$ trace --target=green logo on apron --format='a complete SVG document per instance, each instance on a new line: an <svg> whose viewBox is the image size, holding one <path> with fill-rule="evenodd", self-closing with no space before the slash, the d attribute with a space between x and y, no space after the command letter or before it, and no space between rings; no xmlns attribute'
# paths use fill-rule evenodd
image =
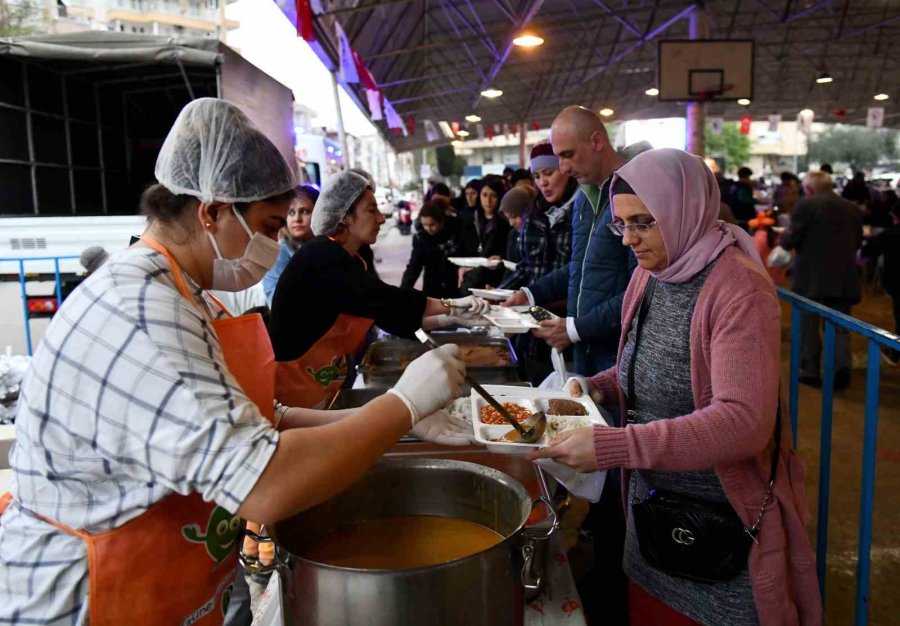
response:
<svg viewBox="0 0 900 626"><path fill-rule="evenodd" d="M216 507L210 515L206 532L202 534L199 525L192 524L182 527L182 534L189 542L204 544L210 558L218 564L222 562L230 553L236 540L240 526L240 518L220 507Z"/></svg>

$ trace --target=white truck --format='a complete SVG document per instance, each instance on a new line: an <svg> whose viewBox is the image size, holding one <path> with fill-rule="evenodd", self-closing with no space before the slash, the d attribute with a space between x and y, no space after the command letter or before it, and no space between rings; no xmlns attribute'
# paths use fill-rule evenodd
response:
<svg viewBox="0 0 900 626"><path fill-rule="evenodd" d="M84 248L99 244L111 252L127 247L132 236L142 233L145 223L138 206L141 191L154 181L153 170L158 150L181 108L195 97L220 97L237 105L270 137L290 162L295 164L292 91L216 40L193 38L174 38L94 31L71 34L0 39L0 185L0 259L79 256ZM46 276L54 271L53 261L26 262L26 273ZM0 276L8 279L18 277L19 263L0 260ZM62 274L77 274L83 271L76 258L59 262Z"/></svg>

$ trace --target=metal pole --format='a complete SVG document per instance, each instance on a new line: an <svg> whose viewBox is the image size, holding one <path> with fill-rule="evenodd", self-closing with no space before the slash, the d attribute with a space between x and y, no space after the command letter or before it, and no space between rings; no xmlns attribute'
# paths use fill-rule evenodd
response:
<svg viewBox="0 0 900 626"><path fill-rule="evenodd" d="M858 552L855 621L856 626L866 626L868 619L869 595L869 583L871 564L871 550L875 481L876 446L877 438L880 369L880 346L878 342L869 339L866 390L866 402L863 447L862 474Z"/></svg>
<svg viewBox="0 0 900 626"><path fill-rule="evenodd" d="M344 166L350 168L349 151L343 121L341 105L339 99L339 94L337 74L336 70L331 72L333 90L333 94L336 111L339 136L340 141L344 155Z"/></svg>
<svg viewBox="0 0 900 626"><path fill-rule="evenodd" d="M27 355L32 356L32 347L30 326L25 279L24 260L20 259L18 260L19 270L19 279L22 304L23 308L26 343Z"/></svg>
<svg viewBox="0 0 900 626"><path fill-rule="evenodd" d="M705 127L707 107L706 102L688 102L686 112L686 123L687 127L686 148L687 152L701 156L705 156ZM709 15L704 9L698 8L689 14L689 39L706 39L709 35Z"/></svg>
<svg viewBox="0 0 900 626"><path fill-rule="evenodd" d="M521 120L519 128L520 133L519 138L519 167L523 169L526 167L526 129L525 122Z"/></svg>
<svg viewBox="0 0 900 626"><path fill-rule="evenodd" d="M76 211L76 205L75 184L72 154L72 149L68 102L67 101L67 83L64 75L59 76L62 94L63 118L65 129L65 136L67 160L69 184L70 206L73 215Z"/></svg>
<svg viewBox="0 0 900 626"><path fill-rule="evenodd" d="M54 265L55 287L57 303L57 310L62 303L61 282L59 264L59 259L57 256L54 260Z"/></svg>
<svg viewBox="0 0 900 626"><path fill-rule="evenodd" d="M94 88L95 110L95 119L97 127L98 159L99 159L101 190L101 198L102 210L104 214L108 213L108 204L106 184L105 162L103 146L103 138L101 112L99 104L99 87L95 85Z"/></svg>
<svg viewBox="0 0 900 626"><path fill-rule="evenodd" d="M817 568L821 597L825 599L825 588L827 568L827 545L829 514L830 482L832 440L835 344L835 323L825 318L824 323L823 385L822 390L819 482L819 495L817 517Z"/></svg>
<svg viewBox="0 0 900 626"><path fill-rule="evenodd" d="M32 122L32 113L30 101L30 92L28 78L28 64L22 64L23 89L26 119L26 131L28 147L28 152L30 164L30 174L32 189L33 213L39 215L39 201L37 188L36 163Z"/></svg>

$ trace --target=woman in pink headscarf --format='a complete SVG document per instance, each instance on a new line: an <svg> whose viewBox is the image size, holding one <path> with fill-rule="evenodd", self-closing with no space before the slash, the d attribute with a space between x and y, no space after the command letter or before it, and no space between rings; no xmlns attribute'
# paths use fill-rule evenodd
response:
<svg viewBox="0 0 900 626"><path fill-rule="evenodd" d="M631 625L820 625L822 613L812 551L803 528L809 519L803 492L803 467L791 448L790 426L779 410L780 314L776 295L751 238L740 229L717 220L721 198L713 175L700 158L679 150L658 148L635 157L614 175L611 187L614 220L609 226L635 254L639 263L624 297L622 333L616 365L588 380L570 381L572 396L586 390L597 403L618 406L628 416L625 428L599 426L566 432L532 457L554 459L583 472L622 467L632 471L623 473L627 528L623 567L628 576Z"/></svg>

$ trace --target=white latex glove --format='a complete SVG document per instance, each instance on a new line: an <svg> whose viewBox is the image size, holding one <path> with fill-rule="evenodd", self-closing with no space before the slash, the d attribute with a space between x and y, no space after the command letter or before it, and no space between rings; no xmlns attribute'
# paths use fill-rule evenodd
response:
<svg viewBox="0 0 900 626"><path fill-rule="evenodd" d="M387 391L398 397L409 409L413 426L423 417L428 416L445 406L452 400L459 396L465 373L465 365L460 357L458 345L448 344L427 352L410 363L394 387Z"/></svg>
<svg viewBox="0 0 900 626"><path fill-rule="evenodd" d="M468 445L473 434L472 425L459 417L450 415L443 411L438 411L423 419L410 430L409 434L421 440L443 445L454 446Z"/></svg>
<svg viewBox="0 0 900 626"><path fill-rule="evenodd" d="M472 295L462 298L444 300L450 307L450 316L461 317L468 319L474 319L489 311L491 305L485 300Z"/></svg>

